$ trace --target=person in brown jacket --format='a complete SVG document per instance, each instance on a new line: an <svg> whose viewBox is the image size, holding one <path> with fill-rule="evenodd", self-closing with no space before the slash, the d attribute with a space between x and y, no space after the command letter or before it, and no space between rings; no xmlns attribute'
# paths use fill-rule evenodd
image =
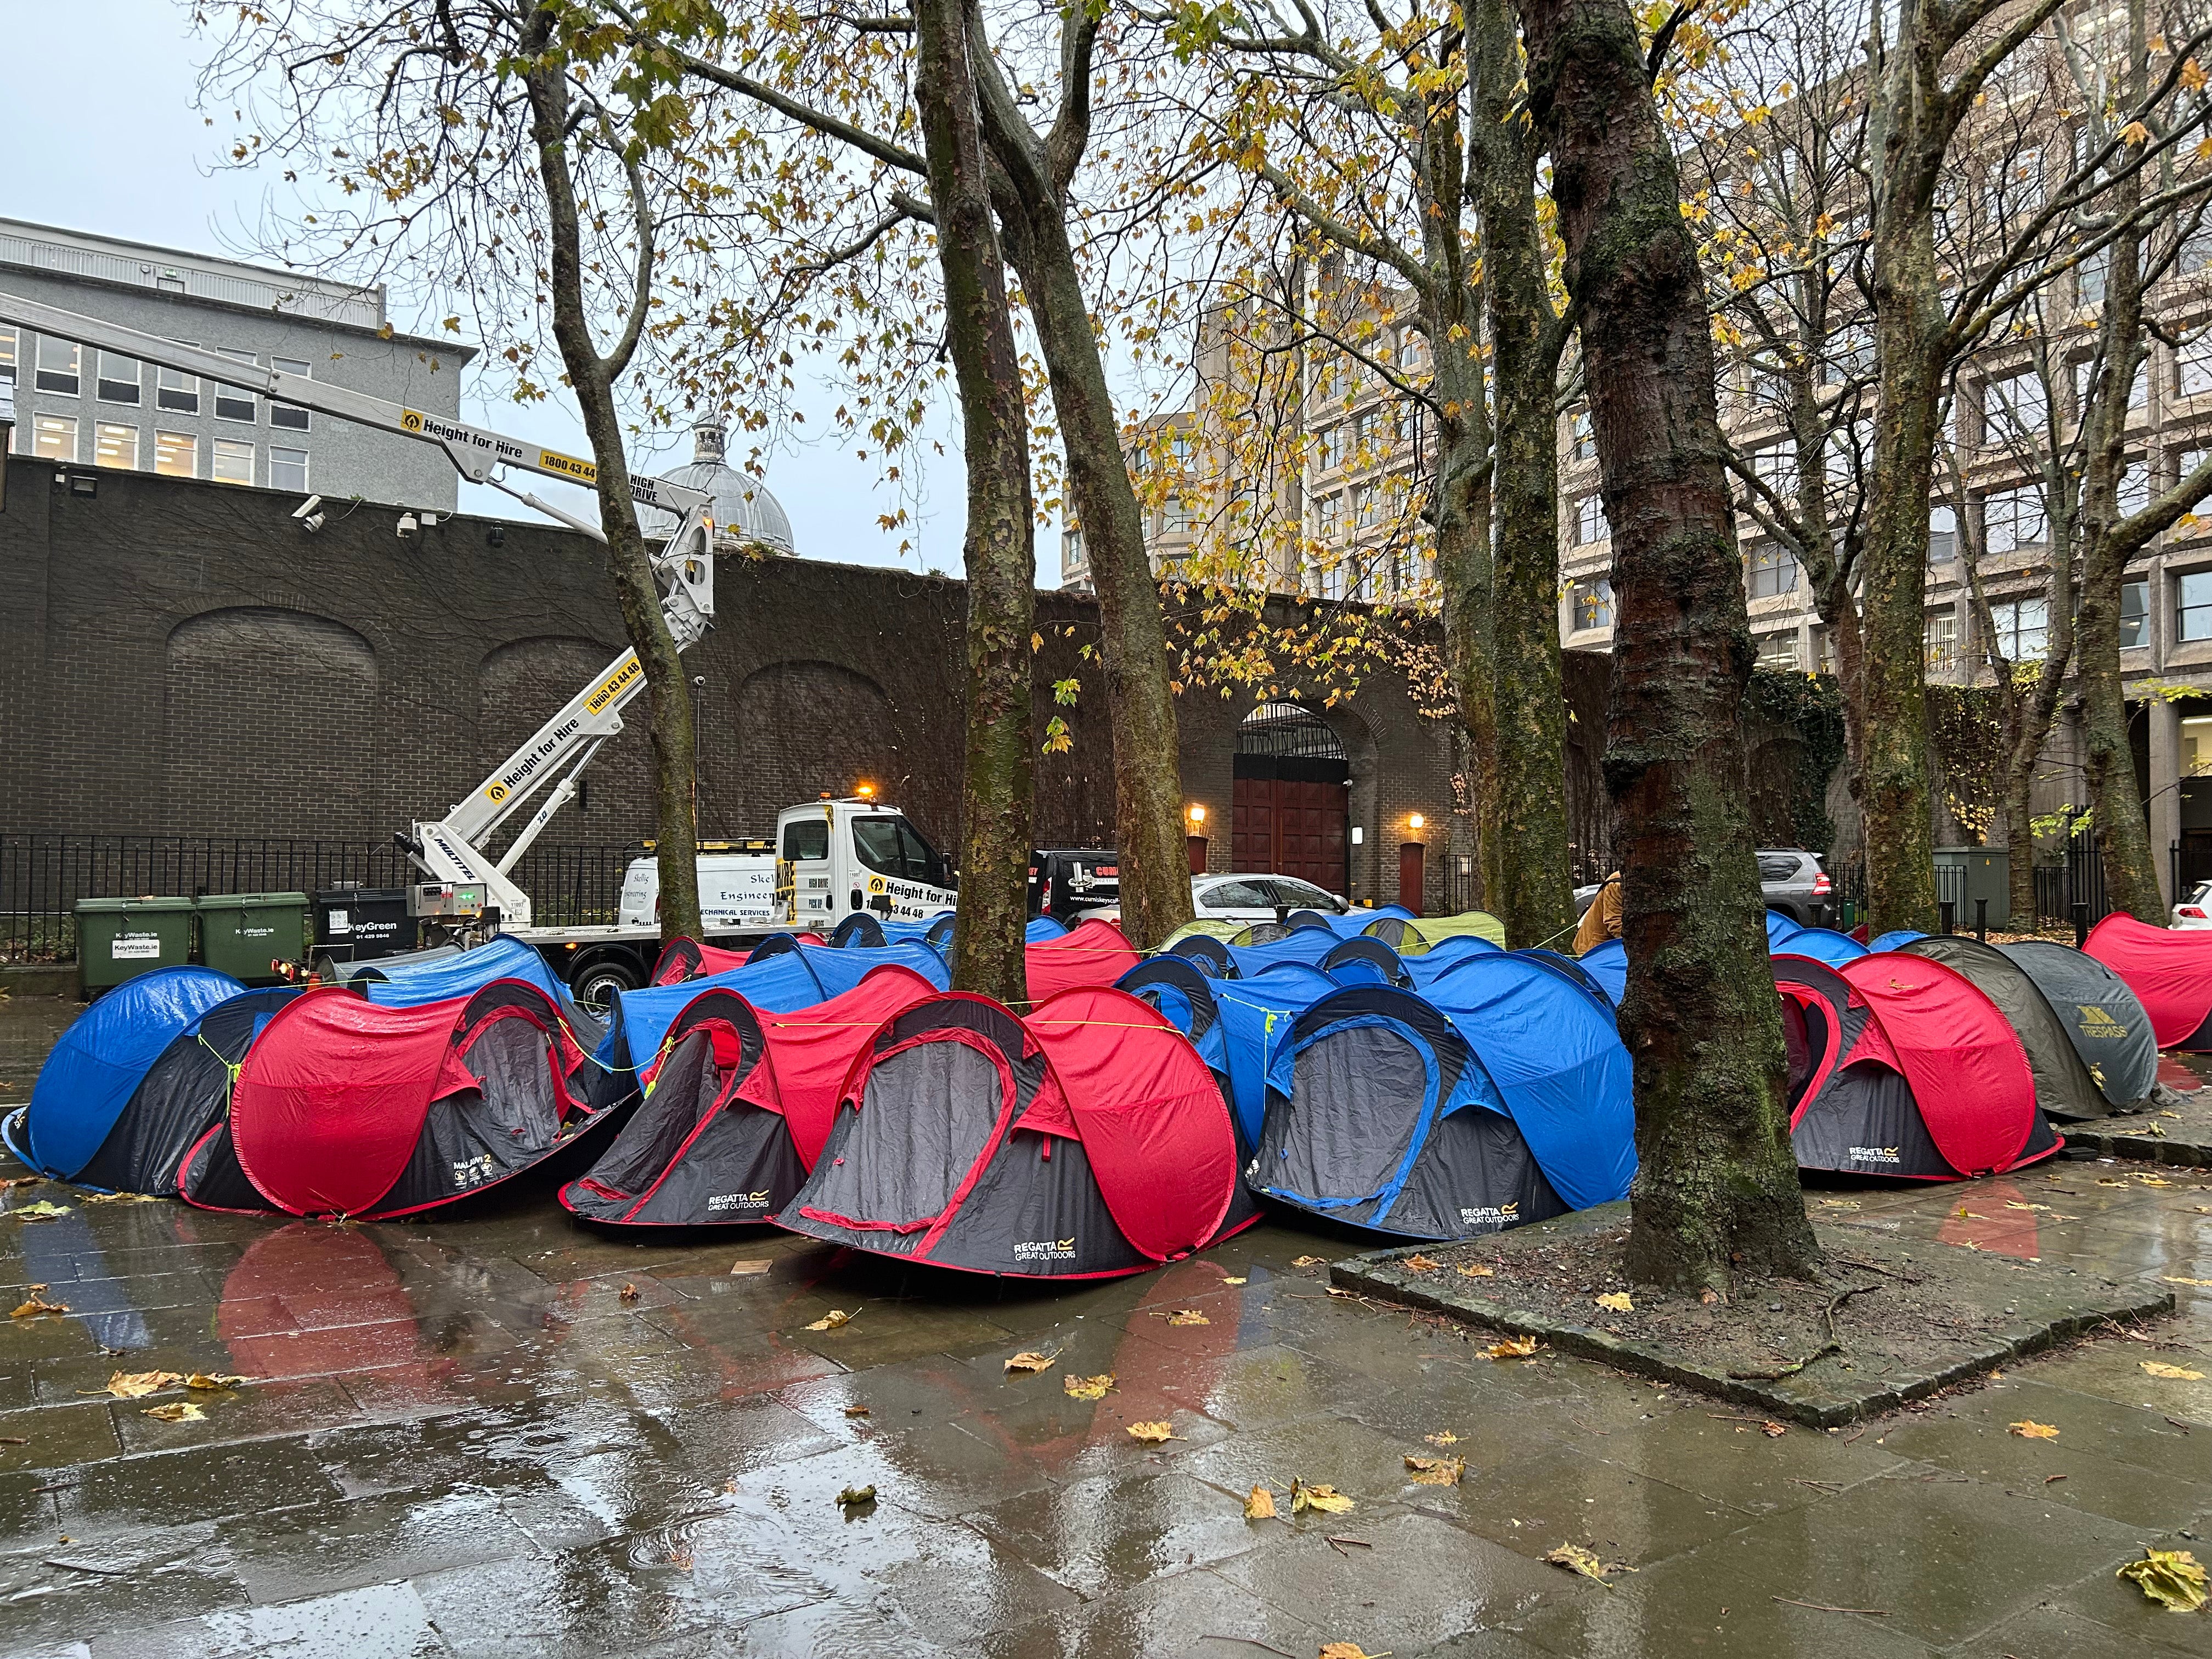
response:
<svg viewBox="0 0 2212 1659"><path fill-rule="evenodd" d="M1616 870L1606 878L1583 914L1573 941L1574 953L1578 956L1608 940L1620 938L1622 925L1621 873Z"/></svg>

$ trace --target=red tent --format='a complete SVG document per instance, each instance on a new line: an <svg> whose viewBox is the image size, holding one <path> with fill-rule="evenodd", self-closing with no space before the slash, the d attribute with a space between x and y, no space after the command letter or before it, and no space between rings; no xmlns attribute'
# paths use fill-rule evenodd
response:
<svg viewBox="0 0 2212 1659"><path fill-rule="evenodd" d="M1111 987L1141 959L1115 924L1103 919L1086 920L1060 937L1031 943L1026 946L1026 971L1030 1006L1036 1006L1060 992L1074 987Z"/></svg>
<svg viewBox="0 0 2212 1659"><path fill-rule="evenodd" d="M649 981L655 985L678 984L742 966L747 959L747 952L727 951L680 935L668 939L657 960Z"/></svg>
<svg viewBox="0 0 2212 1659"><path fill-rule="evenodd" d="M843 995L790 1013L757 1010L732 989L702 990L672 1021L659 1060L647 1073L645 1098L613 1143L587 1174L562 1188L560 1202L580 1218L612 1224L673 1226L762 1222L793 1194L813 1167L829 1130L842 1085L856 1055L888 1019L937 993L928 979L901 964L884 963Z"/></svg>
<svg viewBox="0 0 2212 1659"><path fill-rule="evenodd" d="M2122 911L2104 917L2091 931L2084 945L2085 951L2116 972L2135 994L2149 1014L2155 1039L2160 1049L2212 1050L2212 931L2169 929L2148 925Z"/></svg>
<svg viewBox="0 0 2212 1659"><path fill-rule="evenodd" d="M1939 963L1905 953L1882 952L1853 959L1839 969L1784 952L1771 957L1790 1057L1793 1141L1801 1167L1942 1180L2004 1171L2049 1155L2062 1145L2037 1106L2033 1072L2016 1035L2001 1012L1965 977Z"/></svg>
<svg viewBox="0 0 2212 1659"><path fill-rule="evenodd" d="M1124 992L1086 986L1054 995L1024 1021L1000 1004L967 993L941 993L909 1008L876 1034L848 1076L825 1146L805 1187L775 1218L787 1229L859 1249L974 1272L1037 1279L1099 1278L1138 1272L1188 1255L1249 1223L1254 1212L1240 1203L1235 1134L1217 1080L1196 1051L1154 1008Z"/></svg>
<svg viewBox="0 0 2212 1659"><path fill-rule="evenodd" d="M310 990L276 1014L242 1063L234 1085L228 1119L187 1155L187 1199L206 1203L223 1152L267 1203L293 1214L388 1217L433 1208L507 1180L550 1156L606 1115L590 1113L570 1091L569 1079L586 1061L562 1029L557 1010L540 989L515 980L496 980L468 997L400 1008L371 1003L342 987Z"/></svg>

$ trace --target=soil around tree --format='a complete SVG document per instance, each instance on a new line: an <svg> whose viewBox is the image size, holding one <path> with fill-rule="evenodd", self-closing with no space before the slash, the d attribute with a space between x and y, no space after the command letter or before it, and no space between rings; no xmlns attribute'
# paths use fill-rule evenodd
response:
<svg viewBox="0 0 2212 1659"><path fill-rule="evenodd" d="M1878 1414L2111 1322L2136 1322L2172 1311L2172 1293L2138 1283L2123 1284L2057 1265L1938 1243L1888 1240L1866 1228L1815 1225L1825 1259L1819 1278L1744 1280L1725 1298L1632 1286L1624 1270L1629 1206L1623 1201L1462 1243L1378 1251L1332 1265L1331 1281L1344 1290L1460 1316L1506 1334L1689 1387L1809 1426L1827 1428Z"/></svg>

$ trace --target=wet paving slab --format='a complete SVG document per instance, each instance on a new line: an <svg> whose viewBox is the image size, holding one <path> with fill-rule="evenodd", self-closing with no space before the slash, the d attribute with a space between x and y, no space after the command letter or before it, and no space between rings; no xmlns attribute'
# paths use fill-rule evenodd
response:
<svg viewBox="0 0 2212 1659"><path fill-rule="evenodd" d="M2212 1523L2212 1173L2090 1158L1951 1188L1814 1188L1814 1217L1917 1250L1972 1249L2171 1288L2179 1311L2134 1337L2109 1332L1865 1425L1772 1435L1741 1409L1562 1355L1497 1363L1464 1328L1328 1291L1325 1265L1361 1248L1348 1236L1280 1220L1154 1274L1052 1290L917 1273L769 1231L629 1240L582 1231L538 1190L447 1220L347 1226L103 1202L51 1184L0 1194L0 1286L70 1305L0 1328L0 1656L1313 1656L1325 1642L1429 1656L2106 1656L2212 1653L2212 1619L2162 1614L2112 1575L2144 1545L2197 1549ZM21 1099L71 1004L0 1004L0 1102ZM245 1374L246 1386L191 1395L196 1420L147 1416L185 1393L114 1398L111 1376L155 1370ZM1348 1494L1351 1511L1290 1513L1292 1480ZM1566 1542L1616 1567L1601 1584L1545 1560ZM1456 1486L1414 1481L1407 1456L1465 1458ZM1245 1518L1255 1486L1276 1497L1276 1519ZM1112 1376L1099 1398L1070 1396L1066 1378ZM1006 1370L1018 1352L1049 1356L1042 1372ZM1149 1444L1127 1431L1165 1423L1172 1438Z"/></svg>

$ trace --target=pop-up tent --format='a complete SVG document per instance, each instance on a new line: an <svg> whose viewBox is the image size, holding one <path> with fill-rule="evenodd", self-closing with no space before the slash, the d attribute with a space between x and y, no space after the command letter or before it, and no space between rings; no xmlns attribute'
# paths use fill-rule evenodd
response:
<svg viewBox="0 0 2212 1659"><path fill-rule="evenodd" d="M2062 1146L2036 1104L2034 1078L2018 1038L1998 1009L1957 971L1923 957L1890 951L1856 958L1840 969L1783 952L1771 957L1790 1055L1793 1143L1800 1167L1935 1181L2002 1172L2045 1157Z"/></svg>
<svg viewBox="0 0 2212 1659"><path fill-rule="evenodd" d="M1164 951L1175 951L1194 938L1206 938L1220 940L1231 939L1244 930L1242 924L1217 918L1199 918L1179 927L1168 936L1160 948Z"/></svg>
<svg viewBox="0 0 2212 1659"><path fill-rule="evenodd" d="M1495 916L1477 910L1451 915L1410 920L1401 915L1386 915L1369 924L1363 931L1388 943L1405 956L1417 954L1425 945L1432 947L1445 940L1463 936L1479 938L1503 949L1506 943L1503 923Z"/></svg>
<svg viewBox="0 0 2212 1659"><path fill-rule="evenodd" d="M649 982L656 986L677 984L720 973L744 965L748 953L723 949L683 936L669 939L657 959Z"/></svg>
<svg viewBox="0 0 2212 1659"><path fill-rule="evenodd" d="M1596 984L1617 1010L1625 997L1626 965L1625 944L1620 939L1607 939L1583 952L1577 960L1584 973Z"/></svg>
<svg viewBox="0 0 2212 1659"><path fill-rule="evenodd" d="M937 992L931 981L897 963L884 963L843 995L792 1013L763 1012L726 988L700 992L678 1014L640 1106L594 1167L560 1192L562 1205L582 1218L611 1224L677 1226L764 1222L800 1188L827 1135L839 1090L854 1057L884 1022Z"/></svg>
<svg viewBox="0 0 2212 1659"><path fill-rule="evenodd" d="M1574 987L1589 1000L1595 1009L1610 1023L1615 1018L1616 1004L1601 982L1575 959L1540 946L1512 951L1508 954L1529 961Z"/></svg>
<svg viewBox="0 0 2212 1659"><path fill-rule="evenodd" d="M1059 937L1032 940L1025 949L1026 975L1030 1002L1036 1006L1063 990L1079 987L1109 987L1139 962L1139 956L1114 922L1094 919L1082 921Z"/></svg>
<svg viewBox="0 0 2212 1659"><path fill-rule="evenodd" d="M208 1012L245 994L246 987L228 975L198 967L178 966L137 975L94 1003L70 1025L46 1056L27 1106L10 1115L4 1124L6 1145L23 1163L51 1177L72 1181L92 1162L125 1118L154 1066L178 1038L191 1031Z"/></svg>
<svg viewBox="0 0 2212 1659"><path fill-rule="evenodd" d="M223 1156L212 1144L220 1138L252 1187L270 1206L295 1214L387 1218L434 1209L511 1178L576 1142L609 1115L589 1113L571 1092L568 1081L585 1059L566 1038L554 1003L534 985L500 980L463 999L395 1008L371 1003L335 987L308 991L278 1011L248 1051L235 1079L228 1118L187 1156L183 1195L196 1203L207 1201L191 1165Z"/></svg>
<svg viewBox="0 0 2212 1659"><path fill-rule="evenodd" d="M597 1015L576 1003L537 948L520 939L501 934L478 946L446 957L426 953L397 966L392 959L366 963L345 982L380 1006L403 1007L464 998L499 980L511 980L531 984L542 990L559 1012L576 1044L587 1052L594 1049L605 1035L605 1022ZM588 1078L579 1082L588 1088Z"/></svg>
<svg viewBox="0 0 2212 1659"><path fill-rule="evenodd" d="M969 994L943 994L912 1006L875 1035L848 1076L825 1146L801 1192L776 1215L777 1224L808 1236L902 1260L1015 1278L1102 1278L1145 1270L1205 1247L1239 1226L1236 1139L1215 1079L1195 1049L1144 1000L1110 988L1082 987L1054 995L1023 1020L999 1004Z"/></svg>
<svg viewBox="0 0 2212 1659"><path fill-rule="evenodd" d="M1942 963L1969 980L2004 1016L2018 1038L2034 1078L2037 1103L2047 1117L2080 1121L2106 1115L2109 1105L2069 1038L2063 1023L2033 977L1999 948L1964 935L1936 935L1912 941L1900 953Z"/></svg>
<svg viewBox="0 0 2212 1659"><path fill-rule="evenodd" d="M1395 951L1377 939L1358 935L1340 939L1318 964L1322 971L1346 984L1366 981L1407 988L1413 984L1412 975Z"/></svg>
<svg viewBox="0 0 2212 1659"><path fill-rule="evenodd" d="M1869 953L1869 948L1847 934L1833 929L1801 927L1788 935L1784 947L1790 953L1824 962L1834 968Z"/></svg>
<svg viewBox="0 0 2212 1659"><path fill-rule="evenodd" d="M1221 1023L1212 978L1184 957L1172 953L1151 957L1124 975L1115 987L1150 1004L1191 1042L1215 1074L1227 1099L1230 1089L1225 1031Z"/></svg>
<svg viewBox="0 0 2212 1659"><path fill-rule="evenodd" d="M2052 1008L2078 1056L2109 1106L2130 1107L2150 1096L2156 1083L2158 1048L2148 1013L2126 982L2106 965L2084 952L2052 941L2029 940L1995 946L2027 972Z"/></svg>
<svg viewBox="0 0 2212 1659"><path fill-rule="evenodd" d="M2178 930L2149 926L2117 910L2100 921L2087 936L2083 951L2113 970L2135 994L2148 1013L2160 1048L2212 1053L2212 931Z"/></svg>
<svg viewBox="0 0 2212 1659"><path fill-rule="evenodd" d="M1871 953L1896 951L1916 940L1929 936L1917 930L1901 929L1889 932L1873 939L1868 947Z"/></svg>
<svg viewBox="0 0 2212 1659"><path fill-rule="evenodd" d="M1474 956L1502 953L1503 947L1478 935L1464 934L1449 938L1412 954L1401 951L1401 957L1417 987L1427 986L1458 963Z"/></svg>
<svg viewBox="0 0 2212 1659"><path fill-rule="evenodd" d="M1188 960L1200 971L1214 977L1231 978L1237 976L1239 970L1230 947L1219 936L1206 934L1188 934L1176 939L1162 953Z"/></svg>
<svg viewBox="0 0 2212 1659"><path fill-rule="evenodd" d="M1335 935L1326 929L1285 929L1260 942L1244 943L1245 939L1257 939L1263 928L1253 928L1227 945L1240 976L1249 977L1273 965L1287 963L1318 966L1340 943ZM1266 930L1276 929L1276 924L1262 924Z"/></svg>

